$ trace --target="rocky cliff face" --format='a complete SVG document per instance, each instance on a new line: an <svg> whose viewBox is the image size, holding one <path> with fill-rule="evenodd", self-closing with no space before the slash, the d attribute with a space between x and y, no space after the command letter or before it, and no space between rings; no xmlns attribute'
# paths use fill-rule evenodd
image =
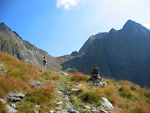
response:
<svg viewBox="0 0 150 113"><path fill-rule="evenodd" d="M44 67L42 66L43 64L42 60L44 56L48 59L47 69L48 68L56 69L57 70L61 68L61 67L56 59L57 58L55 58L51 56L46 52L40 49L39 49L27 41L22 40L22 39L16 32L12 31L11 30L11 29L7 27L4 23L1 23L0 26L0 50L4 52L6 52L11 55L14 56L19 59L25 61L29 62L39 67Z"/></svg>
<svg viewBox="0 0 150 113"><path fill-rule="evenodd" d="M150 86L150 81L149 83L150 75L150 31L141 25L133 21L130 20L126 22L126 23L121 30L118 30L112 29L107 33L100 33L89 38L88 40L83 46L76 57L62 64L64 70L68 69L69 68L74 68L81 72L86 73L90 73L89 70L91 70L94 64L95 66L95 63L100 70L100 74L105 77L109 77L114 78L120 80L129 80L141 85L142 86Z"/></svg>

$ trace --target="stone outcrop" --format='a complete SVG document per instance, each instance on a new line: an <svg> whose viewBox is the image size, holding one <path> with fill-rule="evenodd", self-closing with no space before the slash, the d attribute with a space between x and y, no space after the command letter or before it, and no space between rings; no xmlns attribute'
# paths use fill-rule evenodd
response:
<svg viewBox="0 0 150 113"><path fill-rule="evenodd" d="M8 101L12 103L15 102L21 102L25 96L24 94L23 94L12 93L7 96Z"/></svg>
<svg viewBox="0 0 150 113"><path fill-rule="evenodd" d="M103 86L108 84L104 82L103 82L100 75L97 67L96 68L96 64L93 69L91 71L91 76L89 80L87 81L90 81L93 85L98 86Z"/></svg>
<svg viewBox="0 0 150 113"><path fill-rule="evenodd" d="M41 87L41 83L38 81L30 81L31 86L38 89Z"/></svg>
<svg viewBox="0 0 150 113"><path fill-rule="evenodd" d="M104 97L100 99L100 103L101 102L103 108L106 109L107 109L108 112L111 112L112 111L114 107L113 106L107 99L107 98Z"/></svg>
<svg viewBox="0 0 150 113"><path fill-rule="evenodd" d="M2 103L2 104L6 104L6 107L7 113L16 113L18 111L9 105L5 103L7 102L3 99L1 97L0 100Z"/></svg>

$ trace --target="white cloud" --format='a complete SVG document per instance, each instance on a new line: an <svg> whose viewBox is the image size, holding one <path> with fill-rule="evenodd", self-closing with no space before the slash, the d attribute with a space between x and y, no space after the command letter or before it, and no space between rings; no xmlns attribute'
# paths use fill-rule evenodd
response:
<svg viewBox="0 0 150 113"><path fill-rule="evenodd" d="M150 22L142 25L144 26L149 29L150 29Z"/></svg>
<svg viewBox="0 0 150 113"><path fill-rule="evenodd" d="M57 6L56 4L57 8L60 8L62 5L64 8L65 9L71 9L69 8L77 6L81 1L85 1L83 0L57 0Z"/></svg>

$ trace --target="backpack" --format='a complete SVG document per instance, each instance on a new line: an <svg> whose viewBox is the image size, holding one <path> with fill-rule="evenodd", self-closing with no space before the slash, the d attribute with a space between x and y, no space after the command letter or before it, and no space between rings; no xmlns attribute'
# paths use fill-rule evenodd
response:
<svg viewBox="0 0 150 113"><path fill-rule="evenodd" d="M42 60L44 61L42 62L47 63L47 60L45 59Z"/></svg>

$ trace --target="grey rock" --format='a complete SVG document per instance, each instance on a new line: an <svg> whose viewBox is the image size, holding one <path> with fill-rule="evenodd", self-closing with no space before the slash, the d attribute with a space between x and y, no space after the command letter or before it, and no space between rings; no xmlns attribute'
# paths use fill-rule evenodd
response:
<svg viewBox="0 0 150 113"><path fill-rule="evenodd" d="M0 101L4 104L6 104L6 101L4 99L0 98Z"/></svg>
<svg viewBox="0 0 150 113"><path fill-rule="evenodd" d="M100 113L108 113L106 110L102 109L101 108Z"/></svg>
<svg viewBox="0 0 150 113"><path fill-rule="evenodd" d="M16 113L18 111L7 104L6 107L7 112L10 113ZM0 98L0 101L4 104L6 104L6 101L4 99ZM16 109L16 106L12 106L15 107Z"/></svg>
<svg viewBox="0 0 150 113"><path fill-rule="evenodd" d="M1 65L0 63L0 68L3 67L2 63Z"/></svg>
<svg viewBox="0 0 150 113"><path fill-rule="evenodd" d="M90 110L95 110L97 109L93 107L92 106Z"/></svg>
<svg viewBox="0 0 150 113"><path fill-rule="evenodd" d="M8 105L6 105L6 109L8 113L16 113L18 111L16 110L10 106Z"/></svg>
<svg viewBox="0 0 150 113"><path fill-rule="evenodd" d="M67 77L68 74L62 71L61 74L66 75Z"/></svg>
<svg viewBox="0 0 150 113"><path fill-rule="evenodd" d="M51 110L47 113L53 113L55 112Z"/></svg>
<svg viewBox="0 0 150 113"><path fill-rule="evenodd" d="M41 83L38 81L30 81L31 85L35 88L37 88L37 89L41 87Z"/></svg>
<svg viewBox="0 0 150 113"><path fill-rule="evenodd" d="M40 108L40 105L35 105L35 108Z"/></svg>
<svg viewBox="0 0 150 113"><path fill-rule="evenodd" d="M10 93L12 94L8 94L7 98L9 102L21 102L22 100L25 96L24 94Z"/></svg>
<svg viewBox="0 0 150 113"><path fill-rule="evenodd" d="M41 113L39 111L35 110L34 109L34 113Z"/></svg>
<svg viewBox="0 0 150 113"><path fill-rule="evenodd" d="M81 82L80 84L78 84L74 87L78 87L77 88L82 86Z"/></svg>
<svg viewBox="0 0 150 113"><path fill-rule="evenodd" d="M75 92L79 91L79 89L71 89L71 91Z"/></svg>
<svg viewBox="0 0 150 113"><path fill-rule="evenodd" d="M96 110L91 110L92 113L100 113Z"/></svg>
<svg viewBox="0 0 150 113"><path fill-rule="evenodd" d="M15 109L16 109L16 104L12 103L11 102L10 106Z"/></svg>
<svg viewBox="0 0 150 113"><path fill-rule="evenodd" d="M58 105L62 105L64 103L61 101L56 103Z"/></svg>
<svg viewBox="0 0 150 113"><path fill-rule="evenodd" d="M106 108L107 108L108 111L112 111L114 107L113 106L107 99L103 97L103 98L100 99L100 101L103 107Z"/></svg>
<svg viewBox="0 0 150 113"><path fill-rule="evenodd" d="M85 105L86 109L90 110L92 108L90 106L86 106Z"/></svg>
<svg viewBox="0 0 150 113"><path fill-rule="evenodd" d="M94 67L91 71L91 76L89 80L87 81L90 81L93 85L98 86L103 86L107 85L107 83L102 81L101 76L100 77L98 69L95 64Z"/></svg>
<svg viewBox="0 0 150 113"><path fill-rule="evenodd" d="M68 113L79 113L81 112L74 110L72 110Z"/></svg>

